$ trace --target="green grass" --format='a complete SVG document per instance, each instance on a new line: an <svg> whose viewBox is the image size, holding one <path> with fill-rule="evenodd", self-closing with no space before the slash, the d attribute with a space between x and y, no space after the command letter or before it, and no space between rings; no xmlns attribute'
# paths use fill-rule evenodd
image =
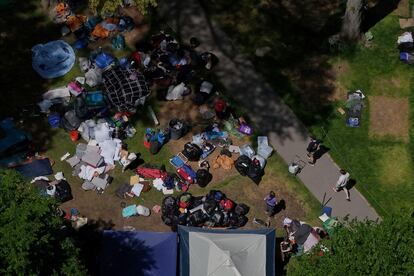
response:
<svg viewBox="0 0 414 276"><path fill-rule="evenodd" d="M369 48L358 46L352 51L346 52L332 59L334 63L348 62L350 69L343 75L339 77L339 83L347 89L361 89L367 96L367 105L362 116L362 125L355 129L345 127L344 118L335 111L324 124L311 127L312 132L323 138L326 145L331 148L330 153L339 165L351 172L352 177L357 180L357 187L381 215L386 215L394 212L398 212L403 208L411 207L414 193L413 180L413 138L406 144L396 137L384 137L380 139L369 136L369 105L370 97L379 95L400 98L408 98L410 102L410 127L412 124L414 83L412 78L413 68L399 61L396 46L397 36L403 32L399 28L397 15L389 14L371 30L374 35L373 46ZM336 105L343 105L342 101Z"/></svg>
<svg viewBox="0 0 414 276"><path fill-rule="evenodd" d="M235 45L253 60L256 68L314 134L322 139L330 149L330 153L339 166L350 171L351 175L357 182L356 187L382 216L396 212L404 208L413 206L414 190L413 180L414 137L413 123L414 113L414 68L399 61L399 54L396 41L398 36L405 31L400 29L397 16L392 13L385 17L370 30L375 37L368 47L361 45L345 45L339 54L332 53L322 46L312 52L303 47L298 50L294 50L296 46L306 44L298 42L310 38L299 32L293 37L286 33L283 37L277 38L284 31L276 27L269 33L269 22L276 19L267 18L265 13L258 14L245 8L251 4L242 3L239 7L231 7L235 12L230 15L216 7L210 6L210 13L233 40ZM314 90L305 92L316 94L311 98L301 97L301 85L313 80L307 77L307 71L302 71L302 78L293 78L289 71L303 70L303 66L299 63L310 56L327 62L324 68L310 67L310 71L318 69L322 75L338 66L345 68L336 81L345 91L361 89L367 97L362 117L362 125L358 128L348 128L345 124L345 118L336 111L338 107L344 107L346 94L340 95L341 99L334 102L329 102L329 93L319 103L328 104L320 109L312 108L318 105L319 89L316 85ZM409 142L399 137L371 137L369 132L370 114L370 99L374 96L383 96L409 100ZM263 45L272 46L272 52L262 60L253 55L256 48ZM242 24L238 24L238 15L246 13ZM326 80L328 84L334 81L327 73ZM298 40L297 44L291 44L292 37ZM264 43L263 36L273 39ZM410 0L410 11L414 1ZM262 30L267 30L264 36Z"/></svg>

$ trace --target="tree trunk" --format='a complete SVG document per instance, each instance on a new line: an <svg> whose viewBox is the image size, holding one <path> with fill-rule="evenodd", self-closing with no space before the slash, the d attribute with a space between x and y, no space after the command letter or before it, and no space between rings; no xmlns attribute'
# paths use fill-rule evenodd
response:
<svg viewBox="0 0 414 276"><path fill-rule="evenodd" d="M343 17L342 29L341 33L343 37L349 40L353 40L354 41L359 39L360 35L361 14L362 10L362 0L348 0L347 2L345 14L344 19Z"/></svg>

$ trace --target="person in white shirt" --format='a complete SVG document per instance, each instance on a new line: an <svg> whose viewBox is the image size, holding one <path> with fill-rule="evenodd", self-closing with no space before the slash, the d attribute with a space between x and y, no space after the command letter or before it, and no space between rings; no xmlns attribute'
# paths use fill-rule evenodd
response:
<svg viewBox="0 0 414 276"><path fill-rule="evenodd" d="M350 175L349 173L342 169L341 168L340 173L341 174L334 188L332 189L336 192L340 192L338 191L344 190L346 194L346 200L350 201L350 194L348 189L347 186L348 180L349 182Z"/></svg>

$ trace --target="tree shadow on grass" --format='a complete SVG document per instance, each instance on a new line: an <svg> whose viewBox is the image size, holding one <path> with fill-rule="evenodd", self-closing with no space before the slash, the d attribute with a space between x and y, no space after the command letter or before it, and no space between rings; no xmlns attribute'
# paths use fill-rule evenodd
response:
<svg viewBox="0 0 414 276"><path fill-rule="evenodd" d="M31 48L38 43L43 43L59 38L60 32L58 26L49 22L45 16L38 9L39 1L31 0L26 1L10 1L9 5L0 7L0 50L2 54L2 60L0 64L0 82L2 85L0 107L0 118L9 117L13 117L18 120L23 119L22 110L24 106L31 106L39 102L40 96L47 88L47 82L38 75L32 68L32 59ZM25 118L23 125L27 129L32 132L35 143L35 150L41 150L48 147L54 133L45 121L44 117L37 117L33 118Z"/></svg>

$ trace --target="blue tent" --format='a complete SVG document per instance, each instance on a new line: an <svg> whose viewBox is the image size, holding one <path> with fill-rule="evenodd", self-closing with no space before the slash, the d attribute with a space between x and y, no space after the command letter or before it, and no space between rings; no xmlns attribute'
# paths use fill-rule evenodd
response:
<svg viewBox="0 0 414 276"><path fill-rule="evenodd" d="M57 40L55 41L51 41L45 44L39 44L35 45L32 49L32 65L34 70L42 77L46 79L50 79L62 76L69 72L72 68L75 62L75 54L73 48L69 44L62 40Z"/></svg>
<svg viewBox="0 0 414 276"><path fill-rule="evenodd" d="M260 276L275 275L275 229L243 230L212 230L199 228L179 226L178 231L180 246L180 276L198 275L223 276L249 275Z"/></svg>
<svg viewBox="0 0 414 276"><path fill-rule="evenodd" d="M177 233L122 231L104 231L103 236L102 249L100 257L100 275L115 275L156 276L163 276L165 275L172 276L176 275L177 267Z"/></svg>

